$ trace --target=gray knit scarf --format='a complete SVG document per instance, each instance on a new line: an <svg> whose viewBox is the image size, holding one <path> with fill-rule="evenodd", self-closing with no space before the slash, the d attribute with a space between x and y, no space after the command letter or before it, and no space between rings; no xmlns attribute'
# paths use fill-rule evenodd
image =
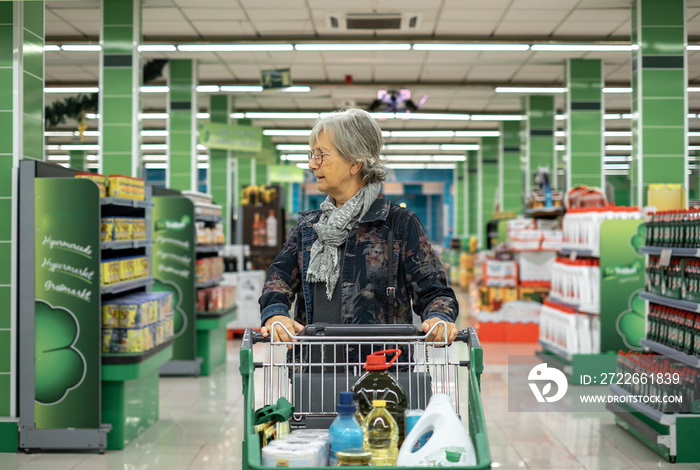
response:
<svg viewBox="0 0 700 470"><path fill-rule="evenodd" d="M307 282L313 283L322 282L326 283L326 293L330 301L335 287L339 278L339 260L340 246L346 242L349 233L354 223L364 216L378 196L381 188L381 183L370 183L364 187L342 206L336 207L333 199L329 196L321 205L322 214L319 220L314 226L318 238L311 247L310 262L306 278Z"/></svg>

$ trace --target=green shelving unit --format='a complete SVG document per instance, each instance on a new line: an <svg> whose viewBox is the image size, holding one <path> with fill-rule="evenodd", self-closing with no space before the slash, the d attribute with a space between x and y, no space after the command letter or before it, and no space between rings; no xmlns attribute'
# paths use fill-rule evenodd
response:
<svg viewBox="0 0 700 470"><path fill-rule="evenodd" d="M102 375L102 420L113 427L107 438L107 450L122 450L146 429L159 419L159 368L173 357L173 341L172 339L142 354L103 354L101 371Z"/></svg>
<svg viewBox="0 0 700 470"><path fill-rule="evenodd" d="M201 312L197 312L197 356L203 359L201 366L200 374L204 376L209 376L214 369L226 362L227 324L236 319L236 313L237 309L235 306L217 313Z"/></svg>

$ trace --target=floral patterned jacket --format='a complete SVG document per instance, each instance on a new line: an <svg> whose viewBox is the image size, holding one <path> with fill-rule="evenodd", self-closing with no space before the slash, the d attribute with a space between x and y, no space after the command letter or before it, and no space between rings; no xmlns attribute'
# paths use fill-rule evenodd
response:
<svg viewBox="0 0 700 470"><path fill-rule="evenodd" d="M454 323L458 314L458 304L453 290L449 287L440 260L430 244L421 222L413 212L393 204L381 193L363 218L352 227L346 243L341 281L341 319L344 324L388 323L386 293L388 281L388 261L387 257L388 229L387 217L390 211L398 211L394 217L394 274L396 293L393 323L412 324L412 308L424 320L435 317ZM306 281L311 248L317 237L313 226L321 216L321 210L300 212L298 223L291 231L282 251L270 266L260 299L262 325L273 315L287 315L296 297L295 320L303 325L313 324L313 285Z"/></svg>

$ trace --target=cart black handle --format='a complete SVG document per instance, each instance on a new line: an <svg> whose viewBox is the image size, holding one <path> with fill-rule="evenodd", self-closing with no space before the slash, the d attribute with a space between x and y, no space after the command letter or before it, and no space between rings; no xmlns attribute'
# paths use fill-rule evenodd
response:
<svg viewBox="0 0 700 470"><path fill-rule="evenodd" d="M357 325L333 325L320 323L306 326L302 332L302 335L311 336L422 336L424 332L412 325L373 325L369 324ZM263 342L270 342L270 335L264 337L260 332L249 329L245 331L242 341L242 348L250 348L253 344ZM480 347L480 343L474 329L470 328L459 331L455 340L467 343L472 347Z"/></svg>

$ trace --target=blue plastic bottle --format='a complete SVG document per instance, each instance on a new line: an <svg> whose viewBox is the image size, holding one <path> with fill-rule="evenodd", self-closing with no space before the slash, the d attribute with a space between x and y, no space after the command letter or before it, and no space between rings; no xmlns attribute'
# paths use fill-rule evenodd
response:
<svg viewBox="0 0 700 470"><path fill-rule="evenodd" d="M329 431L330 446L329 455L329 465L334 467L337 463L336 452L354 448L362 448L363 444L363 432L361 427L355 416L355 406L353 402L353 393L349 391L344 392L340 392L340 399L337 408L338 415L331 425Z"/></svg>

